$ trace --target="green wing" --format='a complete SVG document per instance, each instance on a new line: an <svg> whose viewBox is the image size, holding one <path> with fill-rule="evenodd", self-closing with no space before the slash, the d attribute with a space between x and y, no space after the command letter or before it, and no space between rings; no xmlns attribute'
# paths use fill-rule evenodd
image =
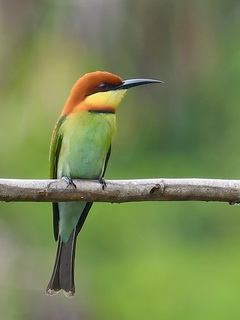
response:
<svg viewBox="0 0 240 320"><path fill-rule="evenodd" d="M49 157L50 165L50 178L52 179L56 179L57 177L57 169L58 159L61 147L62 141L62 135L60 132L60 128L66 118L66 114L65 116L60 117L54 128L51 140L50 151Z"/></svg>
<svg viewBox="0 0 240 320"><path fill-rule="evenodd" d="M105 174L108 163L111 153L111 145L106 156L106 160L105 161L103 170L102 177L104 177L104 173Z"/></svg>
<svg viewBox="0 0 240 320"><path fill-rule="evenodd" d="M50 178L52 179L56 179L57 177L57 169L59 154L61 149L62 139L63 138L61 133L60 132L60 128L66 118L66 116L61 116L55 126L52 136L51 141L49 158L50 164ZM58 203L52 203L53 211L53 228L55 240L57 241L58 237L59 227L59 212Z"/></svg>

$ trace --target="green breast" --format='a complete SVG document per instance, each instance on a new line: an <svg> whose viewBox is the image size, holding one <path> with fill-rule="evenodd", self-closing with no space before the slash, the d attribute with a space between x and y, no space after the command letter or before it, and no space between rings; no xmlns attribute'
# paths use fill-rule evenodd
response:
<svg viewBox="0 0 240 320"><path fill-rule="evenodd" d="M81 112L70 114L65 120L61 128L63 138L58 162L57 175L59 179L63 176L68 176L74 178L80 178L95 179L100 177L104 166L107 153L111 145L116 129L116 123L115 114L98 113L94 113L86 111L81 111Z"/></svg>

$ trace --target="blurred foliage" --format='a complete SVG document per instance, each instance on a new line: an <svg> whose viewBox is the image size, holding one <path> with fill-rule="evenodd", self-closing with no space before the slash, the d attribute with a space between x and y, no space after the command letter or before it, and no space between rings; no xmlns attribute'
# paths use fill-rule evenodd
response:
<svg viewBox="0 0 240 320"><path fill-rule="evenodd" d="M164 177L239 178L239 128L240 110L239 106L240 54L239 32L240 24L240 2L232 0L207 1L187 0L174 1L158 0L78 0L72 1L2 0L0 4L0 101L0 143L1 147L0 176L8 178L48 178L48 148L52 129L73 84L83 73L96 70L108 70L126 79L136 77L149 77L164 80L165 85L140 87L129 92L118 112L118 130L106 177L114 179ZM239 319L240 275L240 226L239 207L209 203L170 203L95 204L79 237L76 271L76 296L70 300L60 294L54 297L46 297L44 291L52 270L56 247L52 234L51 204L33 203L0 203L0 279L1 291L0 314L2 319L97 319L101 320L158 319L174 320Z"/></svg>

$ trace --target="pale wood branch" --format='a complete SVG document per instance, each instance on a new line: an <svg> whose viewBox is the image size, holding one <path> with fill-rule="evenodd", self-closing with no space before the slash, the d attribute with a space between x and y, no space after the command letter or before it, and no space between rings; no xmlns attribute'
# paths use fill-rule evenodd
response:
<svg viewBox="0 0 240 320"><path fill-rule="evenodd" d="M0 179L0 201L22 201L45 202L74 201L113 202L118 203L140 201L213 201L235 203L240 202L240 180L203 179L170 179L161 178L157 179L116 180L107 180L104 191L99 181L87 180L72 180L77 187L70 186L63 180L33 180L11 179Z"/></svg>

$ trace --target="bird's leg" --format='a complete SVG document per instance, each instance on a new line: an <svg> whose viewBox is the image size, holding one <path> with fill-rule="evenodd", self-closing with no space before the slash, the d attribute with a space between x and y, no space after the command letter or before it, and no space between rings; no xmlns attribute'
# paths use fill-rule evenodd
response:
<svg viewBox="0 0 240 320"><path fill-rule="evenodd" d="M105 190L107 186L105 179L102 177L99 178L99 183L101 184L102 188L102 190Z"/></svg>
<svg viewBox="0 0 240 320"><path fill-rule="evenodd" d="M72 179L73 178L71 178L67 176L63 176L62 179L67 183L67 187L72 186L75 188L77 188L77 187L74 183Z"/></svg>

